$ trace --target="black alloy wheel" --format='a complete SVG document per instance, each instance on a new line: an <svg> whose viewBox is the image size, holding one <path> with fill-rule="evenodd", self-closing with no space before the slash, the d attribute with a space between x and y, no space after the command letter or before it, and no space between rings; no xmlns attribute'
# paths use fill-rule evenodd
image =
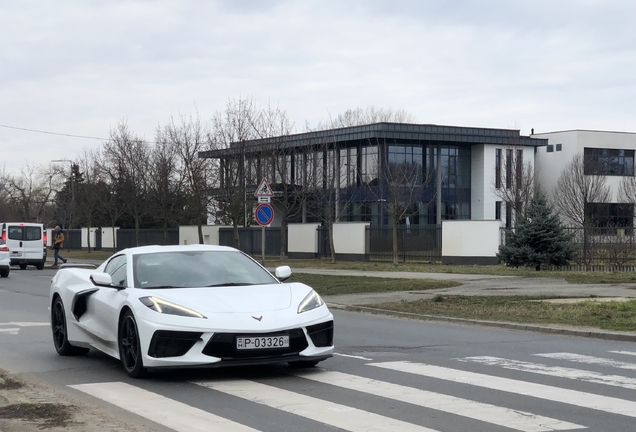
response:
<svg viewBox="0 0 636 432"><path fill-rule="evenodd" d="M89 348L76 347L70 344L68 340L67 326L63 302L60 297L57 297L53 303L51 315L51 324L54 346L59 355L66 356L83 355L89 352Z"/></svg>
<svg viewBox="0 0 636 432"><path fill-rule="evenodd" d="M127 310L121 320L119 331L119 348L120 358L128 375L133 378L141 378L147 375L147 370L143 365L143 361L141 353L141 347L135 318L131 311Z"/></svg>

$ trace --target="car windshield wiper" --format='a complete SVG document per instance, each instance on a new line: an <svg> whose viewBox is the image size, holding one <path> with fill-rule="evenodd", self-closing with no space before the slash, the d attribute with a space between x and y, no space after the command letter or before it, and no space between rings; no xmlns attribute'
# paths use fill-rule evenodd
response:
<svg viewBox="0 0 636 432"><path fill-rule="evenodd" d="M157 286L143 287L143 289L161 289L178 288L182 288L180 287L169 285L163 285L161 286Z"/></svg>
<svg viewBox="0 0 636 432"><path fill-rule="evenodd" d="M225 282L227 283L223 283L207 285L206 287L217 287L236 286L243 286L258 285L254 283L245 283L229 282Z"/></svg>

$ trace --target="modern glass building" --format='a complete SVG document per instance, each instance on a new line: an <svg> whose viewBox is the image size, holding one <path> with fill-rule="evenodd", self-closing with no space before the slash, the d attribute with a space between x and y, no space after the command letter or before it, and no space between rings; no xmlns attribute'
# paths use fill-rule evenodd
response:
<svg viewBox="0 0 636 432"><path fill-rule="evenodd" d="M511 148L523 160L533 163L535 147L546 145L548 140L519 135L519 130L477 128L419 124L377 123L360 126L356 126L232 143L229 148L202 152L201 157L219 159L221 172L220 189L227 189L229 179L239 179L245 192L254 190L262 178L266 178L281 200L281 195L302 194L305 199L298 201L303 208L291 213L289 222L307 222L320 220L320 214L332 201L339 221L367 221L374 225L387 225L391 223L387 202L399 195L399 201L404 207L399 222L415 225L439 224L443 219L495 219L502 209L492 189L497 187L495 179L501 176L497 171L496 158L511 153Z"/></svg>

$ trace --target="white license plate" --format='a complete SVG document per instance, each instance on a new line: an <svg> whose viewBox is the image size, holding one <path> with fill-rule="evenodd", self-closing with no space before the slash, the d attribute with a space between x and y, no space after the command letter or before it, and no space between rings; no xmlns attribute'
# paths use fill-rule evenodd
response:
<svg viewBox="0 0 636 432"><path fill-rule="evenodd" d="M257 336L247 337L237 337L236 342L236 349L239 350L268 349L285 348L289 348L289 335L283 336L269 336L261 337Z"/></svg>
<svg viewBox="0 0 636 432"><path fill-rule="evenodd" d="M22 252L16 251L12 251L11 254L12 257L22 257Z"/></svg>

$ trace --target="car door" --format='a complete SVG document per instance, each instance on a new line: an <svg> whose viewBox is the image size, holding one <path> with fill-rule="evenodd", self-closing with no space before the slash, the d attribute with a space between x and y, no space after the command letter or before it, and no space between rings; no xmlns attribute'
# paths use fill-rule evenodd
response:
<svg viewBox="0 0 636 432"><path fill-rule="evenodd" d="M104 271L111 275L115 287L101 287L89 300L90 305L89 310L92 315L92 331L111 349L117 349L118 325L119 312L128 295L126 289L129 285L128 282L128 269L127 256L123 254L114 256L107 264Z"/></svg>
<svg viewBox="0 0 636 432"><path fill-rule="evenodd" d="M39 225L27 225L23 226L23 238L22 242L23 252L23 258L31 260L40 260L43 256L43 226Z"/></svg>

